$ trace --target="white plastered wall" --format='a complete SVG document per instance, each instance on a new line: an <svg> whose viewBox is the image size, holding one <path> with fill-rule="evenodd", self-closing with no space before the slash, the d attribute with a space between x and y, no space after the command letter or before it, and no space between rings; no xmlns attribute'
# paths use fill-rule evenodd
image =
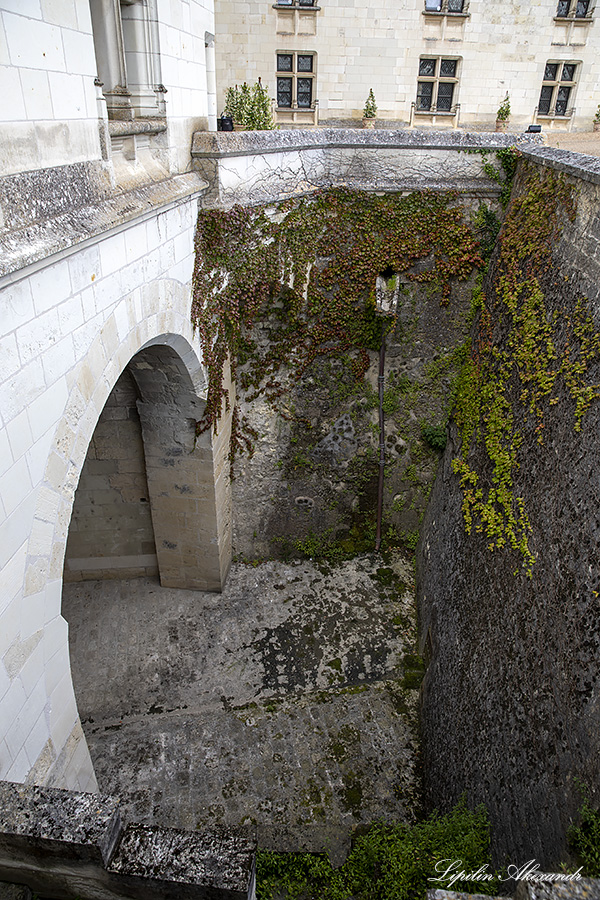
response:
<svg viewBox="0 0 600 900"><path fill-rule="evenodd" d="M0 175L101 158L98 128L98 108L94 83L96 71L89 5L88 0L0 0L0 125Z"/></svg>
<svg viewBox="0 0 600 900"><path fill-rule="evenodd" d="M157 0L162 77L167 91L166 97L169 134L169 143L172 171L189 171L191 138L194 131L207 130L209 111L206 57L206 34L215 34L214 0L190 0L186 2L174 2L170 0Z"/></svg>

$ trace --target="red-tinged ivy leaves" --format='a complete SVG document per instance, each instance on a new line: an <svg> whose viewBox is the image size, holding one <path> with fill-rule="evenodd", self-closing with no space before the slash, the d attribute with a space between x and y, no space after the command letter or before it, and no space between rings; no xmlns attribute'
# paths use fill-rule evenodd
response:
<svg viewBox="0 0 600 900"><path fill-rule="evenodd" d="M350 357L353 377L361 379L369 365L369 351L379 348L382 328L391 329L395 322L377 316L373 294L377 275L390 269L408 281L430 286L431 292L444 305L450 301L452 281L467 279L481 263L478 240L465 220L455 192L377 195L344 189L317 192L309 198L287 200L279 204L246 208L237 205L228 210L201 210L195 238L195 265L193 283L192 320L199 337L208 374L208 390L204 415L197 425L197 433L216 427L229 402L224 382L225 365L229 359L233 377L251 399L261 395L274 402L301 377L318 355ZM231 459L240 451L251 452L255 436L237 411L233 411ZM252 330L268 321L269 341L256 341Z"/></svg>

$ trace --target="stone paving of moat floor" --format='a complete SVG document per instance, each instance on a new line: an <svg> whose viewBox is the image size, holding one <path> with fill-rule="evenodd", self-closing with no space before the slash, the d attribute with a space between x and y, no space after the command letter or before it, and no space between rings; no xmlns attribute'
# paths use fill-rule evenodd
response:
<svg viewBox="0 0 600 900"><path fill-rule="evenodd" d="M417 690L405 688L403 659L414 652L415 628L411 565L398 555L391 560L392 570L378 556L364 556L337 567L319 567L310 562L235 565L222 595L164 588L152 579L65 584L62 613L69 623L73 680L80 714L102 792L120 795L127 815L138 820L188 828L215 823L257 825L260 845L285 849L326 849L340 862L354 826L377 820L410 821L418 798Z"/></svg>

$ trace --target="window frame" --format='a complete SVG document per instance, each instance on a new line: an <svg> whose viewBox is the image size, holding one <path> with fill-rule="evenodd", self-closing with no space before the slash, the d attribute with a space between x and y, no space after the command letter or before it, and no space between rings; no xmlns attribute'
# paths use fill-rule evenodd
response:
<svg viewBox="0 0 600 900"><path fill-rule="evenodd" d="M419 57L419 68L417 78L417 90L414 108L416 114L425 115L435 115L452 116L456 115L458 102L457 98L459 85L462 57L423 55ZM447 108L439 108L440 85L452 85L450 103ZM431 100L428 108L420 107L421 85L431 85ZM441 75L442 65L445 61L455 63L453 76ZM434 75L421 74L422 64L428 61L434 61Z"/></svg>
<svg viewBox="0 0 600 900"><path fill-rule="evenodd" d="M316 51L294 50L276 50L276 109L281 111L290 110L314 110L316 105L316 63L317 55ZM291 97L289 105L281 106L279 102L280 96L280 82L283 78L291 82ZM310 81L309 95L310 99L308 104L299 105L299 81ZM310 70L300 69L298 60L303 57L309 57L312 61ZM291 57L291 69L289 70L279 68L280 57Z"/></svg>
<svg viewBox="0 0 600 900"><path fill-rule="evenodd" d="M463 0L462 5L462 9L459 11L452 10L448 8L451 3L456 1L454 0L438 0L439 4L439 9L427 9L427 4L428 0L424 0L424 4L423 15L430 16L440 16L461 17L466 18L470 15L468 10L470 2L470 0Z"/></svg>
<svg viewBox="0 0 600 900"><path fill-rule="evenodd" d="M536 113L537 117L569 119L573 114L575 92L577 88L579 68L582 62L578 60L546 60ZM560 97L561 90L568 91L564 106L564 111L557 111L558 104L562 104ZM549 66L556 66L555 77L551 78L546 77ZM572 78L564 79L565 67L573 67ZM549 92L549 96L542 100L543 95ZM542 104L545 111L541 111Z"/></svg>
<svg viewBox="0 0 600 900"><path fill-rule="evenodd" d="M274 9L292 10L313 11L318 12L321 8L318 4L318 0L277 0L273 5Z"/></svg>
<svg viewBox="0 0 600 900"><path fill-rule="evenodd" d="M591 21L595 10L595 4L594 0L589 0L588 5L588 9L584 15L577 15L580 0L558 0L556 9L555 20L561 22L574 22L583 23ZM562 2L569 2L569 7L567 13L560 13L560 7ZM586 0L581 1L586 3Z"/></svg>

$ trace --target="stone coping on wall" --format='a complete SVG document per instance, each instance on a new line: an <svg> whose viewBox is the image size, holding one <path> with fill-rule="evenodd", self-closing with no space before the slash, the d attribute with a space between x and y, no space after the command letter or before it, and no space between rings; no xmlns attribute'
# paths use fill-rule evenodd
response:
<svg viewBox="0 0 600 900"><path fill-rule="evenodd" d="M98 164L82 163L0 177L0 284L6 276L18 277L25 267L44 265L50 256L71 252L98 241L135 222L142 221L173 205L202 194L209 187L198 173L192 172L132 186L130 190L118 189L111 181L109 173Z"/></svg>
<svg viewBox="0 0 600 900"><path fill-rule="evenodd" d="M588 182L600 184L600 157L549 147L539 147L531 148L520 148L524 157L533 161Z"/></svg>
<svg viewBox="0 0 600 900"><path fill-rule="evenodd" d="M123 826L117 799L104 796L0 781L0 881L27 885L44 896L62 896L68 898L91 895L99 900L119 900L126 897L146 900L252 900L254 893L256 838L248 829L219 827L193 831L133 823Z"/></svg>
<svg viewBox="0 0 600 900"><path fill-rule="evenodd" d="M195 132L192 143L192 158L218 158L314 149L359 148L386 149L454 150L502 149L516 145L541 145L546 140L542 134L516 134L480 132L397 130L346 128L320 128L308 130L284 129L264 131L229 132Z"/></svg>
<svg viewBox="0 0 600 900"><path fill-rule="evenodd" d="M600 880L582 877L578 880L568 881L552 880L552 874L534 873L541 879L548 878L539 882L520 880L516 889L510 896L515 900L598 900L600 896ZM427 891L427 900L507 900L506 896L494 898L484 896L484 895L435 889Z"/></svg>
<svg viewBox="0 0 600 900"><path fill-rule="evenodd" d="M209 182L210 188L202 198L204 206L227 208L235 204L254 205L308 195L317 190L341 187L353 190L411 193L417 191L456 192L468 200L481 199L497 200L501 190L500 184L490 176L480 151L492 151L516 145L537 146L546 139L540 134L517 135L476 132L320 128L316 129L235 132L195 133L192 144L193 167Z"/></svg>

